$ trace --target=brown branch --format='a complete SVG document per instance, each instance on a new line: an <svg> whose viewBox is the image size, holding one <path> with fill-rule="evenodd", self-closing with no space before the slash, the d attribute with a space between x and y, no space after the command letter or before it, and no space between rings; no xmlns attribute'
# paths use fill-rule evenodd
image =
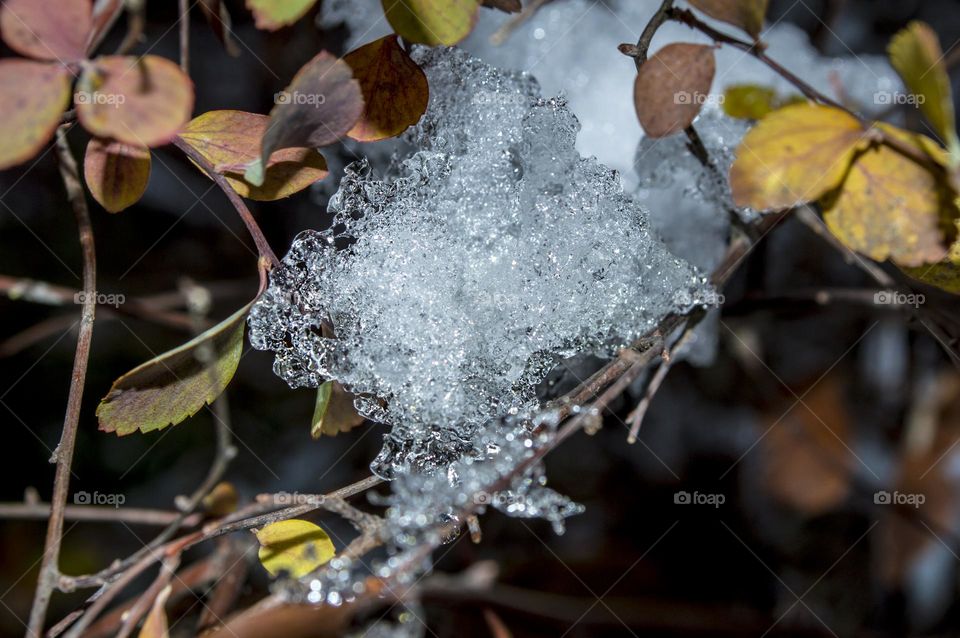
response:
<svg viewBox="0 0 960 638"><path fill-rule="evenodd" d="M40 570L27 630L27 638L40 638L51 596L59 577L59 558L63 532L64 514L68 495L72 461L89 358L96 307L96 260L94 238L87 205L76 162L71 154L66 135L70 125L62 125L57 129L55 146L61 175L67 195L77 221L79 238L83 257L83 290L85 294L66 412L60 442L52 455L57 465L55 475L49 520Z"/></svg>
<svg viewBox="0 0 960 638"><path fill-rule="evenodd" d="M653 37L659 29L669 18L670 12L673 8L673 0L664 0L657 11L651 18L645 27L638 39L635 49L631 51L630 55L634 58L636 67L638 71L642 65L647 59L652 41Z"/></svg>

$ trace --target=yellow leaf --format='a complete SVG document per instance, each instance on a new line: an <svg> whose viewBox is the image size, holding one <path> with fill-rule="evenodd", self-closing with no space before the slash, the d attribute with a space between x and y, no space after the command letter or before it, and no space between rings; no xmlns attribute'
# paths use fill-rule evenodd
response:
<svg viewBox="0 0 960 638"><path fill-rule="evenodd" d="M870 141L869 134L854 117L837 108L805 103L786 107L770 114L762 120L743 138L730 171L730 180L734 201L739 206L748 206L758 210L784 210L819 198L839 185L857 151L867 147Z"/></svg>
<svg viewBox="0 0 960 638"><path fill-rule="evenodd" d="M885 145L877 145L867 150L856 159L839 192L824 200L824 219L830 231L848 247L879 261L890 259L901 265L915 266L938 261L945 255L945 240L943 229L955 215L946 189L928 169ZM920 136L880 123L884 132L922 152L926 147Z"/></svg>
<svg viewBox="0 0 960 638"><path fill-rule="evenodd" d="M709 16L742 29L755 39L759 37L768 4L767 0L689 0L690 4Z"/></svg>
<svg viewBox="0 0 960 638"><path fill-rule="evenodd" d="M946 142L955 158L960 152L960 143L957 138L951 89L941 47L936 34L930 26L922 22L914 21L894 36L888 48L891 63L900 75L911 92L920 98L919 103L921 109L936 131Z"/></svg>
<svg viewBox="0 0 960 638"><path fill-rule="evenodd" d="M168 622L164 607L171 592L171 586L167 585L154 600L151 610L145 620L137 638L168 638L169 634Z"/></svg>
<svg viewBox="0 0 960 638"><path fill-rule="evenodd" d="M357 413L353 405L352 396L336 381L327 381L318 388L317 398L311 426L311 435L315 440L323 435L334 436L340 432L346 432L363 423L365 418Z"/></svg>
<svg viewBox="0 0 960 638"><path fill-rule="evenodd" d="M254 532L261 546L258 556L260 561L267 571L275 577L285 573L294 578L300 578L329 561L335 554L335 548L327 533L320 527L310 522L297 519L293 519L269 524Z"/></svg>

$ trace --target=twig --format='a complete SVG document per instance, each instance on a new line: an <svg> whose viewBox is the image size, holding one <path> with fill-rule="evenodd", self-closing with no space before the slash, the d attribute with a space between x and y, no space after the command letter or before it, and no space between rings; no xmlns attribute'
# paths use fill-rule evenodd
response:
<svg viewBox="0 0 960 638"><path fill-rule="evenodd" d="M635 443L644 417L654 396L658 391L676 359L676 355L692 338L694 331L695 324L688 323L683 332L671 348L662 350L661 355L662 361L652 376L641 400L626 419L631 424L627 440L630 445Z"/></svg>
<svg viewBox="0 0 960 638"><path fill-rule="evenodd" d="M189 43L190 25L190 0L178 0L179 8L179 37L180 59L180 68L185 74L189 75L189 51L190 47Z"/></svg>
<svg viewBox="0 0 960 638"><path fill-rule="evenodd" d="M136 525L163 526L168 525L181 514L173 511L143 508L119 508L108 506L74 505L66 505L64 509L64 520L91 522L113 523L120 522ZM48 518L51 510L50 505L46 503L0 503L0 519L21 520L38 520ZM183 527L190 527L199 523L202 518L199 514L185 518L182 522Z"/></svg>
<svg viewBox="0 0 960 638"><path fill-rule="evenodd" d="M531 18L544 5L552 0L530 0L523 8L520 13L512 17L495 32L489 38L491 44L498 46L504 43L515 30Z"/></svg>
<svg viewBox="0 0 960 638"><path fill-rule="evenodd" d="M146 0L125 0L124 3L126 8L127 18L127 31L123 40L116 51L115 55L126 55L142 40L145 26Z"/></svg>
<svg viewBox="0 0 960 638"><path fill-rule="evenodd" d="M246 226L257 248L262 260L266 260L268 269L279 265L279 261L272 250L252 214L242 199L224 177L218 173L205 157L179 137L173 139L174 145L200 166L225 194L233 205ZM264 271L261 267L261 276Z"/></svg>
<svg viewBox="0 0 960 638"><path fill-rule="evenodd" d="M74 449L89 357L96 306L96 260L94 238L87 206L76 163L70 151L66 136L68 125L62 125L57 129L55 145L61 176L76 219L83 258L83 289L85 294L66 412L60 442L52 455L57 464L51 502L51 509L40 570L27 630L27 638L39 638L42 632L51 595L59 578L59 558Z"/></svg>
<svg viewBox="0 0 960 638"><path fill-rule="evenodd" d="M659 29L669 18L669 13L673 7L673 0L664 0L657 11L651 18L645 27L638 39L635 51L631 54L634 58L636 67L638 71L642 65L647 59L651 43L654 36Z"/></svg>

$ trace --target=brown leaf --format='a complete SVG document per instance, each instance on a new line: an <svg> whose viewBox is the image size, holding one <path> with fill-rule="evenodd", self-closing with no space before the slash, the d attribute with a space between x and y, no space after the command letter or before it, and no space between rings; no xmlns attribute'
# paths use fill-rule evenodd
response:
<svg viewBox="0 0 960 638"><path fill-rule="evenodd" d="M483 6L491 8L495 8L508 13L517 13L522 10L522 6L520 0L483 0Z"/></svg>
<svg viewBox="0 0 960 638"><path fill-rule="evenodd" d="M715 71L714 47L684 43L676 43L665 46L642 65L635 81L634 96L635 106L641 125L648 136L656 138L664 137L683 130L691 124L699 113L705 100L709 94Z"/></svg>
<svg viewBox="0 0 960 638"><path fill-rule="evenodd" d="M359 121L349 132L349 136L359 141L374 141L396 136L418 121L426 109L429 95L427 79L424 73L399 44L397 35L393 34L367 44L347 54L343 59L351 68L363 94L364 109Z"/></svg>
<svg viewBox="0 0 960 638"><path fill-rule="evenodd" d="M192 82L173 61L153 55L139 56L106 56L97 58L81 77L75 98L79 120L86 129L98 137L110 138L133 145L152 147L168 143L188 120L193 109L194 95Z"/></svg>
<svg viewBox="0 0 960 638"><path fill-rule="evenodd" d="M791 396L785 403L788 412L784 414L784 405L780 403L766 413L766 421L773 425L761 441L765 468L763 487L777 500L811 517L825 513L841 505L849 493L850 483L856 460L852 453L852 425L844 401L843 387L839 377L835 373L821 380L798 402Z"/></svg>
<svg viewBox="0 0 960 638"><path fill-rule="evenodd" d="M343 388L341 384L335 381L327 381L318 388L317 398L311 428L311 437L318 440L322 435L335 436L341 432L347 432L363 423L366 419L356 412L353 402L353 396Z"/></svg>
<svg viewBox="0 0 960 638"><path fill-rule="evenodd" d="M147 148L134 146L93 137L87 145L84 163L84 177L92 196L109 212L114 213L119 212L139 201L147 187L151 170L151 155Z"/></svg>
<svg viewBox="0 0 960 638"><path fill-rule="evenodd" d="M64 67L21 59L5 59L0 61L0 136L4 142L0 146L0 170L25 162L37 154L51 138L70 99L70 74Z"/></svg>
<svg viewBox="0 0 960 638"><path fill-rule="evenodd" d="M32 58L67 63L85 58L87 36L92 27L90 0L57 0L56 4L35 0L5 0L0 13L0 32L5 43L19 53Z"/></svg>
<svg viewBox="0 0 960 638"><path fill-rule="evenodd" d="M287 89L277 95L277 103L270 113L270 121L262 140L259 166L251 166L244 177L253 184L262 184L264 177L263 169L269 157L277 150L294 147L322 147L339 140L355 125L363 110L363 98L359 83L353 78L351 69L345 62L324 51L319 54L300 69Z"/></svg>
<svg viewBox="0 0 960 638"><path fill-rule="evenodd" d="M267 116L240 111L224 110L207 112L195 118L180 132L179 137L203 155L217 171L225 176L235 190L243 197L261 201L271 201L289 196L324 178L328 173L324 157L314 149L300 148L289 148L274 152L269 159L263 185L256 186L246 181L241 174L244 166L257 159L260 151L262 137L269 123Z"/></svg>
<svg viewBox="0 0 960 638"><path fill-rule="evenodd" d="M767 0L689 0L690 4L709 16L721 21L738 27L742 29L755 39L759 38L768 4Z"/></svg>

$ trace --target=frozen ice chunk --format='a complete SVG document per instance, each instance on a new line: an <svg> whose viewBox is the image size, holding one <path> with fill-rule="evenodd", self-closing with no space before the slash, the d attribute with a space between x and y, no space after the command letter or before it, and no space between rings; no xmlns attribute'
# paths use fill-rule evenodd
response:
<svg viewBox="0 0 960 638"><path fill-rule="evenodd" d="M421 469L444 466L475 447L475 427L499 415L520 413L536 406L535 386L560 359L584 352L607 354L650 331L669 312L685 312L710 296L704 274L669 252L650 229L645 211L622 192L616 174L595 160L581 158L573 146L580 125L561 99L541 99L536 82L527 75L501 72L456 49L417 49L413 55L429 76L431 95L428 112L409 136L417 150L386 180L375 179L361 162L350 167L329 207L335 221L327 232L306 231L299 236L249 317L253 346L276 351L275 372L294 386L315 386L328 377L337 379L358 395L357 406L367 417L394 426L375 469L388 476L399 466Z"/></svg>

